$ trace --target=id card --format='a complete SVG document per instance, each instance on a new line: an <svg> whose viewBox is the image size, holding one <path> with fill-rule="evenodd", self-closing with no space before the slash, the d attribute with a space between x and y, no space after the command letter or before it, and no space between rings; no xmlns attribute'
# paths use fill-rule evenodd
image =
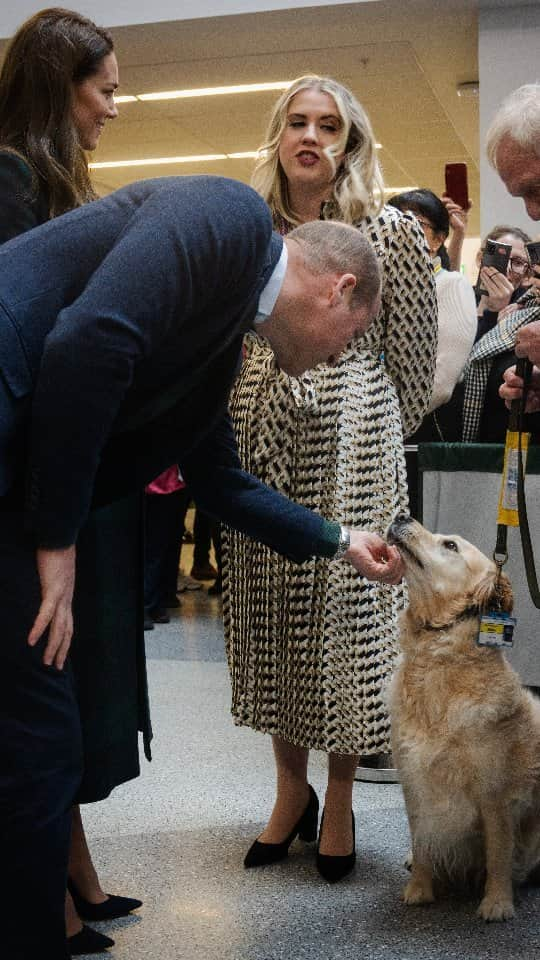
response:
<svg viewBox="0 0 540 960"><path fill-rule="evenodd" d="M481 646L499 648L513 648L513 634L517 619L505 613L493 611L482 616L480 622L480 628L477 640L477 645Z"/></svg>

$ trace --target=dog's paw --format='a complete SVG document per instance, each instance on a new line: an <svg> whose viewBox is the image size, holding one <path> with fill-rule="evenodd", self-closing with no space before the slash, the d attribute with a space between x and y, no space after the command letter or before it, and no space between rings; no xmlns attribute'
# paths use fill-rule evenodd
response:
<svg viewBox="0 0 540 960"><path fill-rule="evenodd" d="M413 853L410 849L407 855L403 862L403 867L410 872L412 871L413 861Z"/></svg>
<svg viewBox="0 0 540 960"><path fill-rule="evenodd" d="M514 905L511 898L508 898L503 895L497 896L488 895L483 898L477 911L477 915L488 922L504 921L513 918L515 914Z"/></svg>
<svg viewBox="0 0 540 960"><path fill-rule="evenodd" d="M435 900L432 888L430 884L422 884L412 879L405 887L402 894L402 899L406 905L418 905L431 903Z"/></svg>

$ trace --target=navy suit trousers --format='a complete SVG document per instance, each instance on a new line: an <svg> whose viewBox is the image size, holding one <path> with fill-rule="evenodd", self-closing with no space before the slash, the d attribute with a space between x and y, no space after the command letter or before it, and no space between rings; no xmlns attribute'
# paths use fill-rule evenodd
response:
<svg viewBox="0 0 540 960"><path fill-rule="evenodd" d="M22 512L2 498L0 502L0 601L1 623L0 660L0 882L1 935L9 960L68 960L64 912L72 805L82 774L82 751L78 708L70 668L59 671L42 663L45 639L32 649L25 641L40 604L40 588L33 542L23 530Z"/></svg>

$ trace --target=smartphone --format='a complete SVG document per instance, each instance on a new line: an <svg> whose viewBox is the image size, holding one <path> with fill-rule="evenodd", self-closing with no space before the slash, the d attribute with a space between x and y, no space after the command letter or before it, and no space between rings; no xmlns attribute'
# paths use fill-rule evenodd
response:
<svg viewBox="0 0 540 960"><path fill-rule="evenodd" d="M488 239L481 260L480 268L488 266L493 267L499 272L506 275L513 245L500 242L492 239ZM480 287L479 291L480 295L488 293Z"/></svg>
<svg viewBox="0 0 540 960"><path fill-rule="evenodd" d="M540 241L535 242L530 242L525 244L526 249L527 249L531 266L540 266Z"/></svg>
<svg viewBox="0 0 540 960"><path fill-rule="evenodd" d="M449 197L464 210L469 210L469 203L467 167L466 163L449 163L445 165L445 194Z"/></svg>

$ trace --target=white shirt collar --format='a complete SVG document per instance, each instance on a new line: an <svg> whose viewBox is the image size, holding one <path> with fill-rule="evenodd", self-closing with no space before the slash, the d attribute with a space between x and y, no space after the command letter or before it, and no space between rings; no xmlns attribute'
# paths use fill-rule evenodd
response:
<svg viewBox="0 0 540 960"><path fill-rule="evenodd" d="M283 283L287 269L288 257L287 244L283 242L281 254L279 259L267 283L261 293L255 318L254 323L259 324L263 322L269 317L273 310Z"/></svg>

